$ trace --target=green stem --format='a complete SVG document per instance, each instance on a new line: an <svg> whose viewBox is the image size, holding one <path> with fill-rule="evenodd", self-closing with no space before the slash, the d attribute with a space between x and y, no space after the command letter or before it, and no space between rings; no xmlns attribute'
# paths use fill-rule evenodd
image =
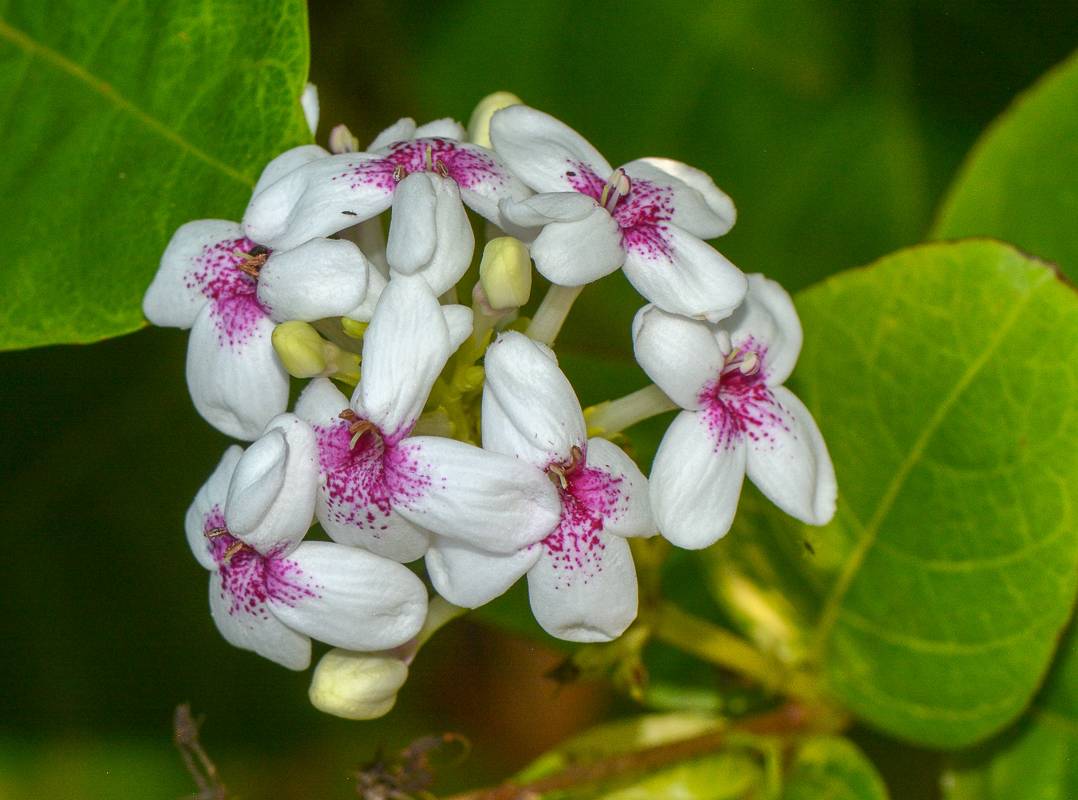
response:
<svg viewBox="0 0 1078 800"><path fill-rule="evenodd" d="M554 340L559 332L572 306L582 290L584 286L569 287L552 284L528 327L525 331L526 335L549 346L553 345Z"/></svg>
<svg viewBox="0 0 1078 800"><path fill-rule="evenodd" d="M588 428L589 435L608 437L650 417L678 408L677 404L668 398L657 385L652 384L644 388L618 399L604 402L586 409L584 413Z"/></svg>

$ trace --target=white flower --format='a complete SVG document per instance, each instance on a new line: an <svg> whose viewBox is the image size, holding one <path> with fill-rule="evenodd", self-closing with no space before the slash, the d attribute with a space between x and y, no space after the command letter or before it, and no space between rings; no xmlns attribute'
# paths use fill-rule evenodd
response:
<svg viewBox="0 0 1078 800"><path fill-rule="evenodd" d="M344 153L308 161L254 194L242 220L244 233L252 239L276 248L289 248L313 238L327 236L380 214L393 204L398 185L409 175L424 174L452 182L462 201L485 218L495 222L499 220L498 201L504 198L520 199L528 193L492 150L443 136L398 140L409 133L408 127L393 127L374 142L377 152ZM416 189L417 194L431 202L439 196L439 189ZM424 219L428 235L437 215L428 214ZM454 195L445 201L459 204Z"/></svg>
<svg viewBox="0 0 1078 800"><path fill-rule="evenodd" d="M522 201L502 200L502 212L509 222L527 229L543 226L530 249L538 271L554 283L573 287L591 282L621 267L634 287L651 302L667 311L717 321L729 315L746 294L745 277L734 265L701 240L725 234L735 222L734 205L704 172L668 159L639 159L614 170L582 136L551 116L520 104L497 111L491 119L490 135L495 151L526 185L540 193Z"/></svg>
<svg viewBox="0 0 1078 800"><path fill-rule="evenodd" d="M587 439L584 419L576 396L548 348L516 332L505 332L488 349L485 362L487 381L482 399L483 447L510 456L555 487L560 501L558 526L540 542L505 553L437 536L427 555L427 567L437 591L452 603L475 608L503 593L521 576L527 572L531 605L537 621L553 636L573 641L606 641L619 636L637 615L637 587L635 570L626 536L650 536L656 533L649 510L646 480L634 463L618 448L602 438Z"/></svg>
<svg viewBox="0 0 1078 800"><path fill-rule="evenodd" d="M558 496L546 478L514 459L450 439L430 436L409 437L434 383L450 355L470 332L470 311L459 306L440 307L429 286L421 278L394 277L382 295L364 339L362 375L350 402L327 380L314 380L297 401L296 413L310 422L317 434L322 478L315 511L319 520L334 541L360 546L405 563L425 554L431 531L500 553L511 553L543 538L553 529L558 517Z"/></svg>
<svg viewBox="0 0 1078 800"><path fill-rule="evenodd" d="M745 473L780 509L809 524L825 525L834 515L837 490L834 470L823 439L806 406L782 384L793 370L802 344L802 330L791 298L778 284L756 273L749 276L749 291L743 305L721 326L715 327L646 306L638 312L633 325L634 348L638 362L657 385L683 410L668 429L656 455L650 477L651 504L660 532L677 546L693 549L709 546L726 533L732 523Z"/></svg>
<svg viewBox="0 0 1078 800"><path fill-rule="evenodd" d="M144 314L155 325L191 329L187 359L187 381L196 409L214 428L244 441L256 438L270 419L287 408L288 376L274 353L270 339L275 323L291 320L309 321L358 312L367 295L370 267L356 245L346 241L316 239L290 251L272 251L243 236L237 223L220 220L202 220L185 224L175 232L164 254L158 271L143 300Z"/></svg>
<svg viewBox="0 0 1078 800"><path fill-rule="evenodd" d="M235 474L247 468L242 448L231 446L188 510L185 527L188 541L197 560L211 572L209 595L211 614L222 636L235 646L252 651L294 670L305 669L310 663L312 637L336 646L357 650L380 650L401 645L418 634L426 613L426 592L421 582L405 567L361 550L329 542L300 542L311 521L308 505L306 521L293 508L304 505L303 498L293 496L301 477L314 484L317 467L312 468L313 436L297 426L307 427L290 415L282 415L267 435L290 440L282 462L256 455L264 479L255 489L229 488ZM264 553L239 540L228 526L229 506L262 505L268 500L271 508L260 529ZM267 493L265 475L281 477L277 494Z"/></svg>

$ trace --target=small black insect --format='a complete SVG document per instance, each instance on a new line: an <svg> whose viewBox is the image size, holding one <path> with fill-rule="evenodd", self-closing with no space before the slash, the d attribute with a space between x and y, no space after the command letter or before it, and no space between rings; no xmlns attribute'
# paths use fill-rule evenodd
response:
<svg viewBox="0 0 1078 800"><path fill-rule="evenodd" d="M346 210L341 212L342 214L350 216L358 216L357 212L351 211Z"/></svg>
<svg viewBox="0 0 1078 800"><path fill-rule="evenodd" d="M810 554L815 555L816 553L814 548L812 544L807 540L803 540L803 544L805 548Z"/></svg>
<svg viewBox="0 0 1078 800"><path fill-rule="evenodd" d="M263 245L256 245L248 252L248 256L258 258L256 257L267 255L270 253L269 248Z"/></svg>
<svg viewBox="0 0 1078 800"><path fill-rule="evenodd" d="M574 171L568 171L567 170L566 175L570 177L576 177L577 173Z"/></svg>

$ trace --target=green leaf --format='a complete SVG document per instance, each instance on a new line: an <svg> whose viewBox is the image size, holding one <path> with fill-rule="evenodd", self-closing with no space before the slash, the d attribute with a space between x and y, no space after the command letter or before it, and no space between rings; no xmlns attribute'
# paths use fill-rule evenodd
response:
<svg viewBox="0 0 1078 800"><path fill-rule="evenodd" d="M932 234L933 238L954 238L964 236L989 236L1008 241L1037 256L1058 263L1071 279L1078 278L1078 237L1075 233L1078 216L1078 54L1074 55L1022 95L994 122L972 150L944 202Z"/></svg>
<svg viewBox="0 0 1078 800"><path fill-rule="evenodd" d="M888 794L881 778L872 764L853 743L843 738L822 736L807 739L798 750L786 780L781 800L887 800Z"/></svg>
<svg viewBox="0 0 1078 800"><path fill-rule="evenodd" d="M813 649L802 659L821 666L828 692L871 724L901 738L932 746L961 747L994 733L1021 713L1044 675L1075 596L1078 549L1074 512L1078 503L1078 295L1052 268L996 241L920 245L833 278L796 298L807 339L791 385L819 422L835 465L840 493L836 519L821 529L793 521L750 490L731 534L703 555L713 573L728 564L760 591L777 585L792 607L778 609L797 635L809 634Z"/></svg>
<svg viewBox="0 0 1078 800"><path fill-rule="evenodd" d="M995 739L971 751L957 755L944 779L947 800L1053 800L1078 796L1078 630L1072 625L1060 646L1058 655L1049 678L1030 711L1018 724Z"/></svg>
<svg viewBox="0 0 1078 800"><path fill-rule="evenodd" d="M255 5L237 0L147 0L110 4L3 0L0 5L0 104L6 121L0 134L0 214L5 230L0 242L0 350L56 343L89 342L130 332L144 325L140 299L175 228L196 218L238 219L264 163L286 148L311 141L298 101L306 79L308 48L305 4L302 0L279 0Z"/></svg>

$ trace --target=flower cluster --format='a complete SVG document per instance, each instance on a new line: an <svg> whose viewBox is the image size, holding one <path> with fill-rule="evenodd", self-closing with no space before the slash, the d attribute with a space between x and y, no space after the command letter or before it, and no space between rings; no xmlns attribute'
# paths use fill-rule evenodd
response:
<svg viewBox="0 0 1078 800"><path fill-rule="evenodd" d="M197 560L210 571L210 613L225 639L296 670L309 666L312 637L336 646L317 669L311 697L323 709L355 718L386 712L418 646L454 605L471 609L489 602L526 575L534 617L551 635L577 642L604 642L621 635L637 614L637 580L628 538L661 534L679 546L698 549L714 542L730 528L745 473L781 508L804 522L823 525L834 513L836 481L823 439L805 406L782 385L797 360L802 334L793 303L781 287L759 275L746 276L703 240L725 234L735 221L734 205L707 175L680 162L646 157L613 169L585 139L556 119L502 93L480 103L468 129L449 119L422 125L401 119L363 149L342 125L332 131L329 151L313 144L287 151L266 165L241 221L192 221L175 232L143 304L152 323L190 329L186 376L196 410L215 428L250 445L230 447L188 511L185 530ZM581 287L620 268L647 301L632 325L637 360L656 385L584 413L550 346ZM636 421L676 406L683 409L667 431L648 477L609 437ZM470 306L458 304L457 288L474 262L475 238L466 206L486 220L488 236ZM519 312L529 299L532 263L552 287L529 321ZM290 376L311 378L289 413ZM303 98L314 133L318 101L310 91ZM317 520L329 541L307 535Z"/></svg>

